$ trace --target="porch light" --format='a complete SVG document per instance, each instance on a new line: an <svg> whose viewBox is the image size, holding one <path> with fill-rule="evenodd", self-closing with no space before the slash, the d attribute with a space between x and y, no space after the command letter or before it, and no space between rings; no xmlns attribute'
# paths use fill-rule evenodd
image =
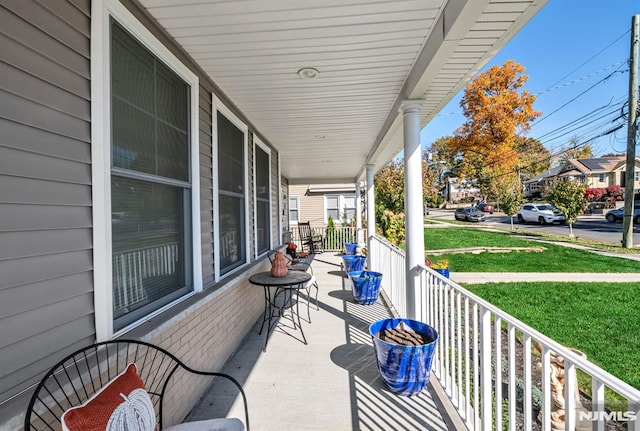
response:
<svg viewBox="0 0 640 431"><path fill-rule="evenodd" d="M317 69L310 67L306 67L299 69L297 73L300 78L307 80L316 78L319 74L319 72Z"/></svg>

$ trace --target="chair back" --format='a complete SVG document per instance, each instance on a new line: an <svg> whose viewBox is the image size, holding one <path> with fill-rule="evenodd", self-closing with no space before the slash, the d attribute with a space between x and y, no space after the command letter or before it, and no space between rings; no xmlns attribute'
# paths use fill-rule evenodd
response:
<svg viewBox="0 0 640 431"><path fill-rule="evenodd" d="M76 351L62 360L47 372L35 390L26 412L24 426L25 431L34 430L61 430L61 416L69 408L81 405L95 394L112 379L125 370L129 363L136 363L138 373L143 381L154 405L158 429L162 429L162 404L168 381L179 366L184 366L174 355L159 347L145 342L134 340L115 340L95 344Z"/></svg>
<svg viewBox="0 0 640 431"><path fill-rule="evenodd" d="M299 222L298 225L299 235L301 240L303 241L307 241L311 240L312 236L310 224L310 222Z"/></svg>

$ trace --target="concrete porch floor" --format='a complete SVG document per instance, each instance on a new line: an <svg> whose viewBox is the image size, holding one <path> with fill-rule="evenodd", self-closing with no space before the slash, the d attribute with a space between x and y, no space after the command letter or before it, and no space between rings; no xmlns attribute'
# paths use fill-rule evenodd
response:
<svg viewBox="0 0 640 431"><path fill-rule="evenodd" d="M451 406L433 376L427 388L420 395L410 398L393 395L385 387L378 374L368 328L370 323L383 318L391 317L391 313L380 296L376 304L365 306L354 302L348 281L341 270L339 254L331 252L315 255L312 266L320 287L318 298L321 310L311 309L311 322L301 322L309 345L302 344L299 330L295 331L277 326L270 335L267 351L263 352L265 333L258 335L261 319L256 323L224 370L242 383L248 398L251 429L255 431L286 430L443 430L459 428L460 423L454 412L451 419L446 412L451 412ZM242 407L236 398L237 392L227 383L215 383L190 414L188 420L197 420L225 416L243 418ZM301 298L300 315L306 320L306 303Z"/></svg>

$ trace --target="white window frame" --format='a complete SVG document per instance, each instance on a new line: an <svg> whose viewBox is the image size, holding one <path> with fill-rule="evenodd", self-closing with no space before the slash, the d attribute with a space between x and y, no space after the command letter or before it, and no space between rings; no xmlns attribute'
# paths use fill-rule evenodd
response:
<svg viewBox="0 0 640 431"><path fill-rule="evenodd" d="M289 201L287 204L287 220L288 218L290 224L292 225L294 224L298 224L300 220L300 204L301 200L299 195L289 195L288 199ZM293 221L290 217L291 206L290 203L291 199L295 199L297 202L297 207L298 219L294 220Z"/></svg>
<svg viewBox="0 0 640 431"><path fill-rule="evenodd" d="M328 217L327 213L328 209L327 200L330 197L338 197L338 218L333 220L335 224L342 225L342 215L341 211L345 208L345 197L353 197L355 202L356 197L355 193L331 193L324 195L324 200L323 219L325 226L328 222ZM357 204L353 209L357 210ZM355 215L354 218L355 221Z"/></svg>
<svg viewBox="0 0 640 431"><path fill-rule="evenodd" d="M94 283L94 311L97 342L117 337L198 292L202 290L200 215L199 130L198 104L199 78L189 69L117 0L91 2L91 112L93 241ZM191 185L191 263L193 291L158 309L114 333L113 318L111 204L111 134L110 17L114 20L190 86L190 164L189 181Z"/></svg>
<svg viewBox="0 0 640 431"><path fill-rule="evenodd" d="M243 148L244 159L243 186L245 194L244 222L245 240L245 260L243 264L224 274L224 278L228 276L242 270L246 264L250 262L250 235L251 231L249 228L249 199L251 199L249 192L248 171L249 167L248 158L248 126L237 116L214 94L212 94L213 109L212 110L212 167L213 189L213 217L214 239L214 253L215 257L214 268L214 280L217 281L221 279L220 266L219 206L218 157L217 159L218 149L217 115L218 111L243 132L244 136L243 142L244 150Z"/></svg>
<svg viewBox="0 0 640 431"><path fill-rule="evenodd" d="M255 154L257 147L264 151L265 151L268 157L268 178L269 182L268 186L269 190L269 207L268 211L269 217L268 233L269 237L268 244L268 250L262 253L264 256L273 246L273 226L272 203L271 153L271 149L267 146L259 139L254 134L253 141L254 149L253 166L254 178L253 185L254 192L253 195L253 199L254 219L256 222L254 226L254 256L258 257L258 247L257 240L258 236L257 229L258 229L257 222L257 167Z"/></svg>
<svg viewBox="0 0 640 431"><path fill-rule="evenodd" d="M606 182L606 174L604 173L600 173L598 176L598 181L599 183L603 183Z"/></svg>

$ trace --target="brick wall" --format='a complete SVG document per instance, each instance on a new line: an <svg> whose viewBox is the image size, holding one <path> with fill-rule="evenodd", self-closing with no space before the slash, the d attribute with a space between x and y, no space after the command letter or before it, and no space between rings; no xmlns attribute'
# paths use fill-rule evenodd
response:
<svg viewBox="0 0 640 431"><path fill-rule="evenodd" d="M267 269L264 265L240 275L234 280L194 304L143 338L170 351L192 368L207 371L221 371L227 361L231 357L263 311L264 300L262 288L250 284L247 279L251 273ZM174 376L165 402L164 427L169 426L183 421L212 381L208 378L180 372Z"/></svg>

